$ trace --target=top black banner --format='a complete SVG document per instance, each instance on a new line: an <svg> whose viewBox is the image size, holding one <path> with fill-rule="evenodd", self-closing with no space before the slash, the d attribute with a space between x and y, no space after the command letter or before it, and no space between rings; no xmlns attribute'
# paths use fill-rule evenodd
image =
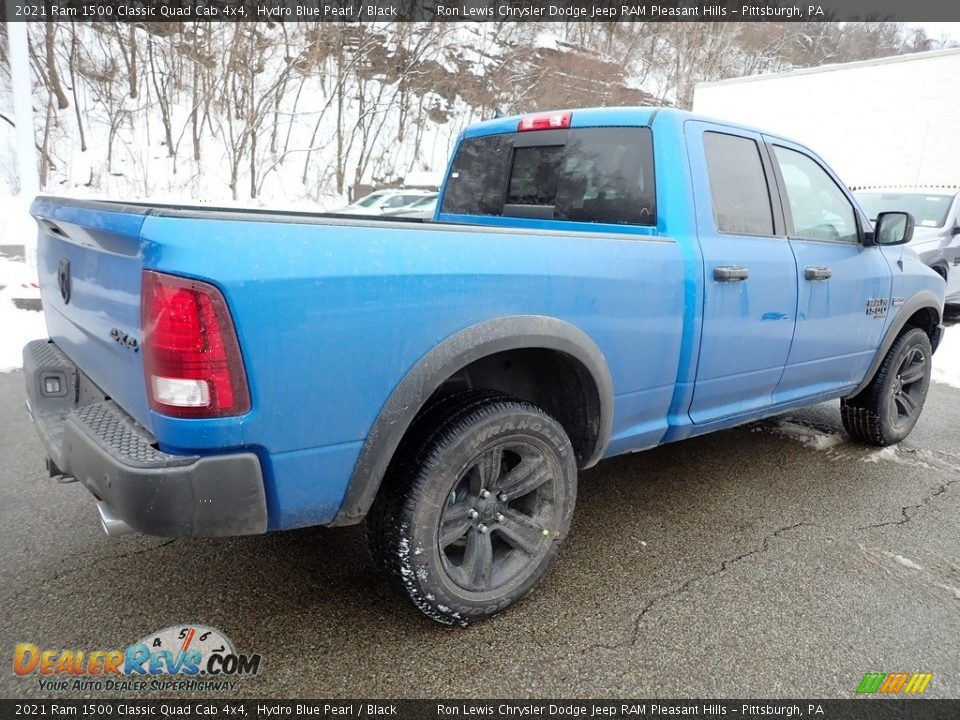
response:
<svg viewBox="0 0 960 720"><path fill-rule="evenodd" d="M748 0L744 2L718 2L682 0L663 0L656 2L629 0L384 0L56 0L48 1L4 0L7 21L36 22L64 21L155 22L241 21L254 22L363 22L416 21L465 22L571 22L784 22L899 21L919 22L960 21L960 3L950 0L831 0L793 2L789 0Z"/></svg>

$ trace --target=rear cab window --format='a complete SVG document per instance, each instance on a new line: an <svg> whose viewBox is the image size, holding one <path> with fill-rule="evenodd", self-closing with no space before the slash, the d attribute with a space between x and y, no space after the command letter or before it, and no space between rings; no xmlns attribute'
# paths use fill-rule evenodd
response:
<svg viewBox="0 0 960 720"><path fill-rule="evenodd" d="M704 133L703 138L713 210L715 228L719 233L759 236L774 236L774 222L768 184L757 141L745 137L710 131Z"/></svg>
<svg viewBox="0 0 960 720"><path fill-rule="evenodd" d="M707 164L707 174L710 184L710 195L713 206L713 222L717 232L738 235L774 236L773 208L770 202L770 192L757 141L748 138L711 131L703 133L703 149Z"/></svg>
<svg viewBox="0 0 960 720"><path fill-rule="evenodd" d="M648 127L600 127L530 131L466 138L460 144L447 181L441 212L448 214L529 218L566 221L655 226L656 218L652 133Z"/></svg>

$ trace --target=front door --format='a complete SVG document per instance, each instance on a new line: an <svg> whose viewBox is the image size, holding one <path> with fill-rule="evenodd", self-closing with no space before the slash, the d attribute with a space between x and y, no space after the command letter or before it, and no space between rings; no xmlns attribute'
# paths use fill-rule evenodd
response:
<svg viewBox="0 0 960 720"><path fill-rule="evenodd" d="M897 309L890 307L891 270L879 247L861 244L861 226L855 206L839 182L817 159L801 148L779 140L766 138L780 183L784 214L797 266L798 308L795 337L783 377L776 391L775 400L782 402L856 386L866 373L879 345L887 314Z"/></svg>
<svg viewBox="0 0 960 720"><path fill-rule="evenodd" d="M797 276L793 253L785 234L782 211L776 198L772 167L759 135L701 122L687 122L686 130L695 195L699 244L703 259L704 302L699 360L690 416L694 423L702 424L769 406L787 360L793 335L797 300Z"/></svg>

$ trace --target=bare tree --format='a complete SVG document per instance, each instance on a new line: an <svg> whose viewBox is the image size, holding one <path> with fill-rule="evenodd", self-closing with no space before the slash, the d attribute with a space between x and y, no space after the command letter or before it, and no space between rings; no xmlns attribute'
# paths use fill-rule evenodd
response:
<svg viewBox="0 0 960 720"><path fill-rule="evenodd" d="M58 108L62 110L69 108L69 102L61 84L57 63L55 47L55 39L58 23L54 22L44 22L46 59L46 75L47 83L51 93L56 97Z"/></svg>

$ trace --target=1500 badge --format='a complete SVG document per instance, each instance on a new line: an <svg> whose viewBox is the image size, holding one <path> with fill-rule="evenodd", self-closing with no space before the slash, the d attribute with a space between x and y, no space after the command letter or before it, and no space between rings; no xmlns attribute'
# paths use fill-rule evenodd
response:
<svg viewBox="0 0 960 720"><path fill-rule="evenodd" d="M117 328L112 328L110 331L110 337L117 343L137 353L139 349L139 343L137 339Z"/></svg>
<svg viewBox="0 0 960 720"><path fill-rule="evenodd" d="M888 310L889 301L885 298L868 298L866 305L866 315L878 318L886 317Z"/></svg>

